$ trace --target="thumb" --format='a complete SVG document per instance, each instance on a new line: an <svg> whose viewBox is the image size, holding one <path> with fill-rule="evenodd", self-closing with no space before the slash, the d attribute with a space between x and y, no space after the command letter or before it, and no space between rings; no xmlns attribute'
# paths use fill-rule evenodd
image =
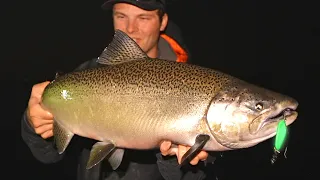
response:
<svg viewBox="0 0 320 180"><path fill-rule="evenodd" d="M29 101L29 105L38 104L40 102L41 98L42 95L45 88L50 82L51 81L46 81L41 83L35 84L32 88L31 95Z"/></svg>

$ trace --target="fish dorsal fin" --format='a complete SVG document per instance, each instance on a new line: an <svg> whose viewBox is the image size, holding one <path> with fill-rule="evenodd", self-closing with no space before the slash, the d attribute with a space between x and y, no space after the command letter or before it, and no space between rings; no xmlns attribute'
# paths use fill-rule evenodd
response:
<svg viewBox="0 0 320 180"><path fill-rule="evenodd" d="M147 54L143 51L137 43L125 33L124 32L120 30L116 30L113 39L109 45L104 49L102 53L98 58L97 62L101 64L109 65L113 65L117 64L134 60L143 59L144 59L148 58Z"/></svg>

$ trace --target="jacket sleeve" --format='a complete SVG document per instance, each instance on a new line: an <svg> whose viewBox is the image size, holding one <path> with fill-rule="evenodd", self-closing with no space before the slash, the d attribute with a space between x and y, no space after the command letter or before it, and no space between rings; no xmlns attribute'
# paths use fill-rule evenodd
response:
<svg viewBox="0 0 320 180"><path fill-rule="evenodd" d="M22 117L21 128L21 133L23 141L26 143L34 157L41 162L46 163L53 163L59 161L63 158L63 154L59 155L56 149L55 150L54 144L52 139L48 139L48 140L42 138L42 137L35 133L34 129L32 128L27 119L26 112L25 112Z"/></svg>
<svg viewBox="0 0 320 180"><path fill-rule="evenodd" d="M184 180L202 180L206 178L206 174L204 172L202 163L200 166L200 164L196 166L187 165L181 168L180 169L178 165L176 156L163 157L160 152L156 154L157 158L157 162L159 170L161 174L165 180L177 180L175 179Z"/></svg>

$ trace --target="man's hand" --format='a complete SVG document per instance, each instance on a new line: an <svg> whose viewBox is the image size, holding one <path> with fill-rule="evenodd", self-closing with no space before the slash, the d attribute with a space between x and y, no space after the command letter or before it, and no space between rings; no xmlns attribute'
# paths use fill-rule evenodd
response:
<svg viewBox="0 0 320 180"><path fill-rule="evenodd" d="M176 147L171 147L172 143L169 141L163 141L160 146L160 150L162 155L164 156L171 155L176 155L178 159L178 163L181 164L181 160L183 155L190 149L190 147L181 145L179 145ZM202 161L206 160L207 156L208 158L208 153L204 151L200 151L200 152L195 158L190 161L190 164L195 165L201 160Z"/></svg>
<svg viewBox="0 0 320 180"><path fill-rule="evenodd" d="M34 129L37 134L41 135L41 137L45 139L53 136L53 115L47 111L44 110L40 105L42 94L45 88L49 83L48 81L37 84L35 84L32 88L32 90L28 104L27 113L27 118L29 122L29 123Z"/></svg>

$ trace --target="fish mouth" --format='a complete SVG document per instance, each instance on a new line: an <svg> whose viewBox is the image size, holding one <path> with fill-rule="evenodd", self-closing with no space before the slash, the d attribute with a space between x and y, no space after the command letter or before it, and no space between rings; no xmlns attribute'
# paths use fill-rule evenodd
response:
<svg viewBox="0 0 320 180"><path fill-rule="evenodd" d="M293 122L296 118L298 113L297 114L296 109L290 108L285 108L277 114L273 114L269 117L263 121L262 122L260 125L261 126L257 129L261 129L269 124L275 123L283 119L285 120L287 125L289 125L293 123Z"/></svg>
<svg viewBox="0 0 320 180"><path fill-rule="evenodd" d="M270 138L271 138L276 135L276 131L277 127L279 121L283 119L285 120L287 126L293 123L296 119L298 115L297 111L296 110L297 106L293 106L291 107L287 107L271 114L268 117L261 121L261 119L260 118L260 123L256 122L252 124L251 124L249 128L252 139L241 145L245 147L250 147L255 145Z"/></svg>
<svg viewBox="0 0 320 180"><path fill-rule="evenodd" d="M297 118L298 114L296 110L297 108L297 104L294 105L288 106L287 106L283 108L279 108L278 110L268 114L269 115L264 114L266 115L262 114L262 115L257 117L249 126L250 135L251 134L253 135L264 129L270 133L276 132L275 131L277 124L277 122L283 119L286 121L286 125L288 125L292 124L295 120Z"/></svg>

